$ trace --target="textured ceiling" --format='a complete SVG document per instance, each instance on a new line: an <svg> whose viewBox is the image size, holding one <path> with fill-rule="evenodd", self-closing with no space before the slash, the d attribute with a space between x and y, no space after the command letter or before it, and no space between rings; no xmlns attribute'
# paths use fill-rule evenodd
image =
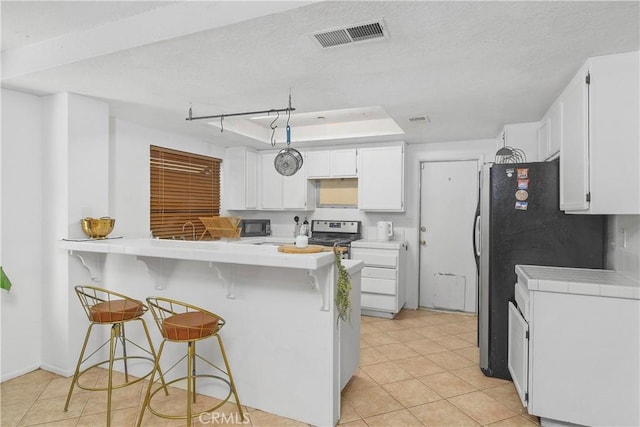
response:
<svg viewBox="0 0 640 427"><path fill-rule="evenodd" d="M406 133L399 138L410 143L494 138L505 123L538 121L586 57L637 50L640 43L639 2L394 2L76 2L2 2L2 87L41 95L67 91L103 99L111 104L112 115L145 124L198 137L220 145L245 144L264 148L264 144L228 131L222 133L204 121L185 122L190 103L196 116L287 107L289 90L297 113L380 106ZM320 48L309 35L319 31L368 22L383 19L390 38L325 49ZM409 117L427 115L430 121L409 122Z"/></svg>

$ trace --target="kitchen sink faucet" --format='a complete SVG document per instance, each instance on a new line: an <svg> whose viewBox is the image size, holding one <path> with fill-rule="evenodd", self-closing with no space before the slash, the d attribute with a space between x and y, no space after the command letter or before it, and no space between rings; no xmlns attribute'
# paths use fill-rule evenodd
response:
<svg viewBox="0 0 640 427"><path fill-rule="evenodd" d="M196 234L195 225L191 222L187 222L183 224L182 231L184 236L185 232L185 228L187 225L191 225L192 229L192 240L196 241ZM186 240L186 235L185 238Z"/></svg>

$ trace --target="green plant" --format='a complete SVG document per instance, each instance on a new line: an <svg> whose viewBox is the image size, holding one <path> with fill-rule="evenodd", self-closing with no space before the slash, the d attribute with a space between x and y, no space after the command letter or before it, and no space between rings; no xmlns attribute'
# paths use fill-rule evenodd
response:
<svg viewBox="0 0 640 427"><path fill-rule="evenodd" d="M338 316L337 323L341 320L348 321L350 324L352 311L350 301L350 294L352 287L350 277L346 269L341 262L341 254L336 250L334 250L335 262L338 272L338 279L336 285L335 305L338 311Z"/></svg>
<svg viewBox="0 0 640 427"><path fill-rule="evenodd" d="M0 289L4 289L8 291L10 290L12 285L11 282L2 267L0 267Z"/></svg>

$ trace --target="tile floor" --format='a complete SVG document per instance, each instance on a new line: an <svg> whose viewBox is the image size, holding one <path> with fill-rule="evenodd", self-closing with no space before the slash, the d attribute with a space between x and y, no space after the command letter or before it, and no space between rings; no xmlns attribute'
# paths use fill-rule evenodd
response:
<svg viewBox="0 0 640 427"><path fill-rule="evenodd" d="M393 321L362 316L361 353L360 368L342 393L341 425L352 427L397 426L530 426L539 425L539 420L527 414L520 402L511 382L484 376L478 368L479 351L476 345L476 316L418 310L403 310ZM92 392L76 389L68 412L62 411L71 380L42 370L38 370L1 384L1 426L100 426L106 424L106 392ZM134 426L146 385L144 380L135 385L116 390L113 395L112 426ZM246 407L250 426L296 426L305 424ZM185 421L160 419L147 412L143 419L143 426L183 426ZM175 389L157 407L166 408L184 404L184 391ZM229 423L239 422L234 405L227 402L221 409ZM105 370L86 375L87 381L106 382ZM215 420L206 417L201 424L211 426L223 422L221 417ZM198 405L210 406L214 399L201 395Z"/></svg>

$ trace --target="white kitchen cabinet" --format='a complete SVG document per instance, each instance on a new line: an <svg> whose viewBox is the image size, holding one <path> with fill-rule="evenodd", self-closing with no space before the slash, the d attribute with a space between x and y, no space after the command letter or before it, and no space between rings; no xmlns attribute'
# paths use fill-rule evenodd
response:
<svg viewBox="0 0 640 427"><path fill-rule="evenodd" d="M562 121L563 113L562 104L556 103L550 108L547 118L548 147L545 159L554 158L559 154L561 148L562 130ZM539 160L543 160L541 157Z"/></svg>
<svg viewBox="0 0 640 427"><path fill-rule="evenodd" d="M540 125L537 131L537 139L538 159L542 160L547 159L548 155L549 147L549 132L548 119L546 116L540 123Z"/></svg>
<svg viewBox="0 0 640 427"><path fill-rule="evenodd" d="M258 205L257 184L257 176L258 156L256 151L245 147L233 147L227 149L223 163L224 169L224 189L222 195L223 199L222 202L225 209L230 210L240 210L257 209Z"/></svg>
<svg viewBox="0 0 640 427"><path fill-rule="evenodd" d="M521 150L525 157L522 161L533 162L540 160L538 157L538 130L540 126L540 122L528 122L526 123L517 123L505 125L498 139L496 151L502 147L507 146Z"/></svg>
<svg viewBox="0 0 640 427"><path fill-rule="evenodd" d="M285 210L305 210L313 208L313 203L314 187L307 179L305 165L292 176L285 176L281 175L275 170L274 161L277 152L260 153L260 209Z"/></svg>
<svg viewBox="0 0 640 427"><path fill-rule="evenodd" d="M560 97L561 113L560 208L568 213L601 214L640 214L640 193L637 186L640 181L640 169L637 164L640 153L640 79L639 52L627 53L590 58L571 81Z"/></svg>
<svg viewBox="0 0 640 427"><path fill-rule="evenodd" d="M538 161L552 160L559 156L560 147L560 143L562 136L562 102L555 102L541 121L538 130Z"/></svg>
<svg viewBox="0 0 640 427"><path fill-rule="evenodd" d="M362 272L361 285L362 295L361 299L362 309L362 314L379 317L392 318L399 312L406 302L405 277L407 244L403 242L356 241L351 243L351 259L361 260L365 263Z"/></svg>
<svg viewBox="0 0 640 427"><path fill-rule="evenodd" d="M307 152L308 171L307 175L309 179L328 178L357 177L357 149L347 149L325 150Z"/></svg>
<svg viewBox="0 0 640 427"><path fill-rule="evenodd" d="M528 413L541 418L542 425L560 422L581 425L640 426L640 338L640 284L614 271L601 270L517 265L516 270L515 305L509 301L509 369L515 386Z"/></svg>
<svg viewBox="0 0 640 427"><path fill-rule="evenodd" d="M358 149L358 206L360 210L371 211L405 211L404 196L404 145L393 146L365 148Z"/></svg>

